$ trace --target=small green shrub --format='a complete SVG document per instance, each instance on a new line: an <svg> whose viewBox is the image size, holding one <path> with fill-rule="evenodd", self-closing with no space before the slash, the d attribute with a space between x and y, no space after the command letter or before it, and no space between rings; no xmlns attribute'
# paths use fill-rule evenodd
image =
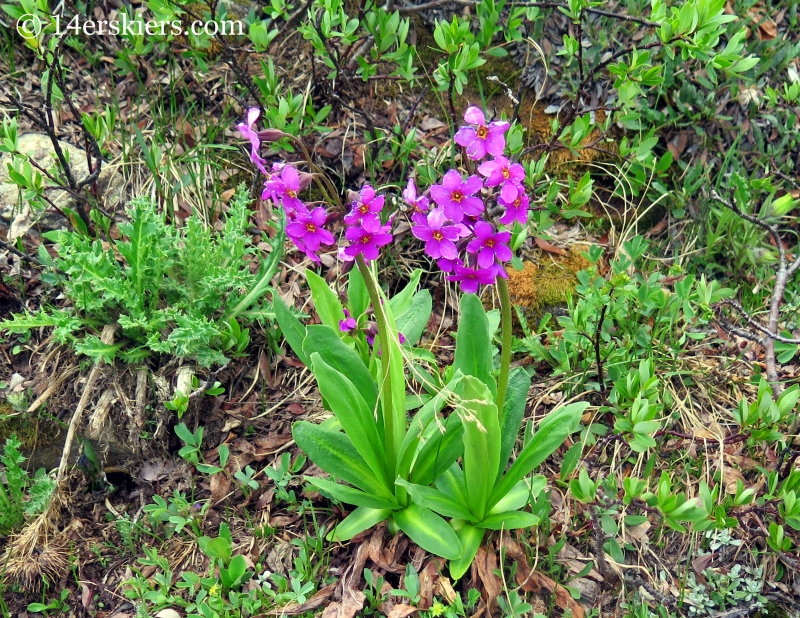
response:
<svg viewBox="0 0 800 618"><path fill-rule="evenodd" d="M25 520L25 516L36 515L45 509L56 486L55 480L46 474L43 468L38 470L32 480L21 466L25 459L19 451L21 445L14 434L6 440L3 455L0 455L0 520L0 535L7 535L21 528Z"/></svg>
<svg viewBox="0 0 800 618"><path fill-rule="evenodd" d="M40 259L55 268L55 273L42 276L43 281L61 286L72 306L64 308L44 307L34 314L16 316L0 323L0 330L21 334L33 328L52 326L54 338L59 342L72 344L76 352L110 362L117 356L128 362L139 362L155 352L190 358L205 366L224 364L228 356L242 353L249 342L249 330L241 328L236 318L262 318L271 315L262 308L251 309L265 293L282 254L283 233L276 234L272 251L256 274L251 273L249 257L256 251L248 234L248 196L241 189L232 202L222 230L214 233L195 215L179 228L167 222L154 203L144 198L135 199L127 209L128 223L119 224L120 239L109 244L76 231L52 231L44 236L57 243L59 256L53 260L40 245ZM104 344L97 334L105 324L121 325L122 337L112 344ZM106 233L110 222L105 221Z"/></svg>

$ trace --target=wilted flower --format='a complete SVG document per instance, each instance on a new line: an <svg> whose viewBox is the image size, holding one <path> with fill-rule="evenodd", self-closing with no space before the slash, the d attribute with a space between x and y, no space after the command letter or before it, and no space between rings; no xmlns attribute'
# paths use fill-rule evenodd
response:
<svg viewBox="0 0 800 618"><path fill-rule="evenodd" d="M260 149L261 141L259 134L253 130L253 126L259 117L261 112L259 108L251 108L247 110L246 121L237 125L238 130L244 138L249 140L251 145L251 150L250 159L263 174L268 175L265 166L265 160L261 158L259 153Z"/></svg>

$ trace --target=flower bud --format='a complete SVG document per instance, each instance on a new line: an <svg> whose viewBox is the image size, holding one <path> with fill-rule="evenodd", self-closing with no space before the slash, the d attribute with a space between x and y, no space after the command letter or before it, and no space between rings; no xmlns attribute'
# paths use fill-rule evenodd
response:
<svg viewBox="0 0 800 618"><path fill-rule="evenodd" d="M272 128L269 128L264 130L257 132L258 137L261 142L272 142L276 141L285 137L290 137L288 134L280 130Z"/></svg>

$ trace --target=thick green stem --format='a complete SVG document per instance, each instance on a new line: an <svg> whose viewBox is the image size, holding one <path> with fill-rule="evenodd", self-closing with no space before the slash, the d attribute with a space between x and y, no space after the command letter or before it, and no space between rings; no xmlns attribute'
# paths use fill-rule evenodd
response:
<svg viewBox="0 0 800 618"><path fill-rule="evenodd" d="M382 355L381 364L381 389L383 405L383 414L385 433L385 445L387 461L390 467L390 473L394 475L397 454L395 450L395 433L401 429L395 427L392 405L392 397L390 371L390 359L391 349L389 343L389 329L376 282L362 255L357 255L356 263L362 275L373 306L377 324L379 340Z"/></svg>
<svg viewBox="0 0 800 618"><path fill-rule="evenodd" d="M511 302L507 282L503 277L497 277L497 286L500 299L501 311L501 360L496 402L501 423L502 419L509 375L512 341L512 325Z"/></svg>

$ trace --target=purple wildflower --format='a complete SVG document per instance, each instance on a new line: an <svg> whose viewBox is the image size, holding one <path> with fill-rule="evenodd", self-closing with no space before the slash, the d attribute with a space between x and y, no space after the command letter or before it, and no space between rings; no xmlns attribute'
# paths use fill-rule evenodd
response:
<svg viewBox="0 0 800 618"><path fill-rule="evenodd" d="M461 127L455 136L455 142L466 149L468 157L473 160L479 160L485 157L487 153L496 156L502 155L505 148L505 140L504 135L510 126L508 122L502 121L493 122L487 125L482 111L474 106L469 106L464 115L464 120L472 125L477 125L476 127L470 126Z"/></svg>
<svg viewBox="0 0 800 618"><path fill-rule="evenodd" d="M409 178L407 186L403 191L403 197L405 201L412 210L412 220L416 221L420 217L416 217L416 215L424 215L429 211L429 200L427 197L418 195L416 185L413 178Z"/></svg>
<svg viewBox="0 0 800 618"><path fill-rule="evenodd" d="M376 196L374 189L370 185L366 184L361 188L359 199L353 202L351 212L344 217L344 221L348 226L357 225L364 217L371 216L376 216L382 210L385 200L385 196Z"/></svg>
<svg viewBox="0 0 800 618"><path fill-rule="evenodd" d="M345 235L347 239L351 244L345 248L345 253L352 257L362 254L366 260L373 260L377 258L379 254L379 247L386 245L392 241L391 226L390 222L382 226L380 220L375 215L362 218L357 226L353 226L347 229Z"/></svg>
<svg viewBox="0 0 800 618"><path fill-rule="evenodd" d="M454 272L455 266L458 265L464 265L460 258L456 257L455 259L440 258L437 262L439 269L446 273L450 273Z"/></svg>
<svg viewBox="0 0 800 618"><path fill-rule="evenodd" d="M496 233L492 225L483 221L479 221L475 226L474 231L475 237L468 245L466 250L470 253L477 254L477 264L480 269L488 269L492 267L496 261L505 262L511 260L513 256L508 244L511 235L509 231L498 232Z"/></svg>
<svg viewBox="0 0 800 618"><path fill-rule="evenodd" d="M505 212L499 220L500 224L507 225L517 221L523 225L527 225L528 217L529 198L526 193L520 191L514 200L510 202L503 201L502 196L498 198L498 203L505 208Z"/></svg>
<svg viewBox="0 0 800 618"><path fill-rule="evenodd" d="M511 163L505 156L498 156L493 160L482 163L478 168L478 172L486 177L486 186L491 187L501 185L501 197L507 202L512 202L522 190L522 183L525 177L525 171L521 164L517 163Z"/></svg>
<svg viewBox="0 0 800 618"><path fill-rule="evenodd" d="M447 216L442 209L436 208L429 212L424 224L412 226L412 233L416 238L425 241L425 252L434 259L443 258L452 260L457 258L458 252L454 243L460 236L459 227L449 222Z"/></svg>
<svg viewBox="0 0 800 618"><path fill-rule="evenodd" d="M322 244L327 245L335 245L335 240L332 234L323 227L327 221L327 215L324 208L319 207L310 212L296 211L293 222L287 225L286 232L293 242L313 260L319 262L319 258L316 254Z"/></svg>
<svg viewBox="0 0 800 618"><path fill-rule="evenodd" d="M289 165L285 165L282 169L279 177L267 182L266 187L281 204L289 215L299 210L301 211L306 208L297 196L301 188L300 178L299 174L295 168Z"/></svg>
<svg viewBox="0 0 800 618"><path fill-rule="evenodd" d="M237 129L244 138L249 140L251 145L251 150L250 159L263 174L268 174L265 168L265 160L259 154L261 144L261 140L258 133L253 130L253 126L259 117L261 112L259 108L251 108L247 110L246 121L237 125Z"/></svg>
<svg viewBox="0 0 800 618"><path fill-rule="evenodd" d="M456 264L454 267L455 274L447 276L447 280L459 282L462 291L466 293L477 293L480 285L490 285L494 283L496 278L496 272L494 268L488 269L477 268L477 269L462 265Z"/></svg>
<svg viewBox="0 0 800 618"><path fill-rule="evenodd" d="M345 319L340 321L339 322L339 327L341 332L349 332L353 330L357 327L357 322L351 315L345 307L344 311Z"/></svg>
<svg viewBox="0 0 800 618"><path fill-rule="evenodd" d="M455 223L461 223L465 214L472 216L478 216L484 209L484 205L480 197L471 197L483 187L483 181L477 176L473 175L464 180L459 172L451 169L445 174L441 185L433 185L430 189L432 197L438 205L443 207L448 218Z"/></svg>

